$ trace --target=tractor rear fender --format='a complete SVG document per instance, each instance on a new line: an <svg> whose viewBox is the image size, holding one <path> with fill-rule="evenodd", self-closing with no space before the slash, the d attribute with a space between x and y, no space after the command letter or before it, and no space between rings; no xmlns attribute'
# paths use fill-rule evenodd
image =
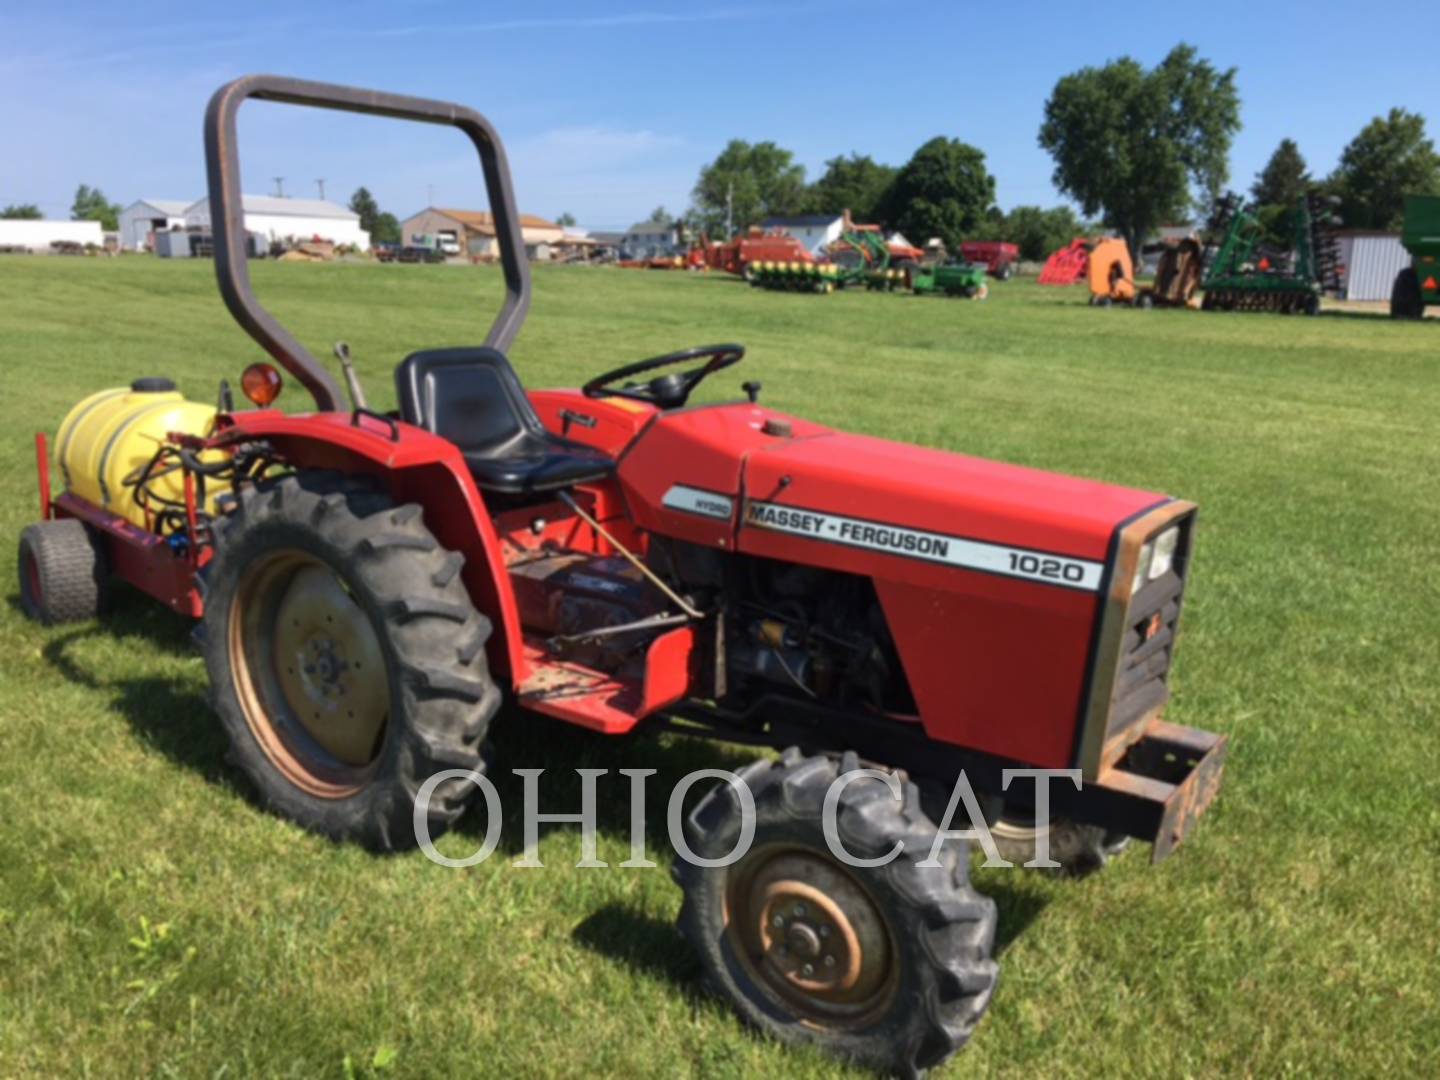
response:
<svg viewBox="0 0 1440 1080"><path fill-rule="evenodd" d="M399 502L415 502L423 507L425 524L445 548L465 556L462 577L478 609L490 619L495 627L488 646L490 666L518 684L530 671L523 654L518 612L505 572L500 543L482 497L456 445L423 430L377 414L333 412L291 416L272 409L234 413L215 438L218 445L263 439L295 468L337 470L345 473L370 475Z"/></svg>

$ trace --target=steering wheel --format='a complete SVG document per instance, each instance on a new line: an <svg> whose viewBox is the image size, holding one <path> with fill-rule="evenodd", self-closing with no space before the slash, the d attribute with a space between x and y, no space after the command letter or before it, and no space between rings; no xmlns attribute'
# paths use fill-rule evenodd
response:
<svg viewBox="0 0 1440 1080"><path fill-rule="evenodd" d="M643 360L609 371L587 382L581 390L587 398L620 397L655 405L662 409L677 408L684 405L692 391L709 375L738 363L745 354L745 348L737 343L696 347ZM643 382L629 382L619 387L610 387L612 383L658 369L706 357L706 363L690 370L661 375Z"/></svg>

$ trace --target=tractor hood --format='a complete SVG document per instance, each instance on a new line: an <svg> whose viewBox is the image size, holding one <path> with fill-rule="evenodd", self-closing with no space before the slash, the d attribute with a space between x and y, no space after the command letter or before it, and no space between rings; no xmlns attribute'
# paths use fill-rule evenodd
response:
<svg viewBox="0 0 1440 1080"><path fill-rule="evenodd" d="M633 514L643 527L699 543L884 576L908 577L903 562L939 572L945 564L1095 591L1117 525L1166 500L1164 495L860 435L850 435L751 404L684 409L659 417L623 455L619 475Z"/></svg>
<svg viewBox="0 0 1440 1080"><path fill-rule="evenodd" d="M749 454L745 463L744 486L748 504L741 528L780 528L799 536L816 529L819 536L906 554L917 546L935 548L914 534L1062 555L1089 562L1103 562L1117 524L1167 499L1162 495L963 455L837 432L809 438L796 438ZM781 509L825 514L836 520L797 522ZM876 531L846 525L850 520L875 525Z"/></svg>

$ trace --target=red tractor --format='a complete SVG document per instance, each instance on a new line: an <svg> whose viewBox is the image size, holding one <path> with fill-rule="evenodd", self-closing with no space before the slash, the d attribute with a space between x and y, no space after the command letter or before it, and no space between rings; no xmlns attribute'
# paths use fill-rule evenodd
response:
<svg viewBox="0 0 1440 1080"><path fill-rule="evenodd" d="M489 725L502 701L608 735L668 731L784 750L743 770L754 813L734 785L720 784L685 820L686 844L701 860L677 859L682 931L699 953L710 983L759 1029L883 1068L914 1071L940 1062L968 1039L994 991L996 905L969 885L969 841L948 826L966 779L1010 852L1047 835L1059 862L1092 867L1129 836L1153 843L1157 861L1185 838L1219 786L1226 739L1161 720L1194 538L1195 506L1160 495L846 433L763 407L753 381L741 400L691 405L694 390L742 361L741 345L696 347L604 371L577 390L527 391L505 355L525 317L531 289L507 162L498 134L480 114L457 105L260 75L222 86L205 116L208 175L219 291L241 326L314 397L315 411L289 415L272 408L281 375L261 362L241 382L255 409L236 408L223 384L218 409L183 400L164 379L91 395L65 420L54 446L65 489L52 497L46 437L37 436L44 520L24 530L19 552L24 609L45 622L95 615L114 576L198 618L214 707L237 762L268 807L311 830L385 851L414 846L418 791L443 770L480 770ZM245 257L235 114L248 97L456 126L478 149L498 236L506 297L484 344L416 351L397 365L398 412L371 411L341 349L348 392L252 295ZM459 818L476 786L455 775L440 782L427 806L433 830ZM1006 784L1008 769L1075 769L1077 782L1051 784L1049 810L1030 784ZM829 814L851 859L839 859L822 824ZM834 784L862 763L874 771L858 783ZM736 862L723 862L749 828L751 841Z"/></svg>

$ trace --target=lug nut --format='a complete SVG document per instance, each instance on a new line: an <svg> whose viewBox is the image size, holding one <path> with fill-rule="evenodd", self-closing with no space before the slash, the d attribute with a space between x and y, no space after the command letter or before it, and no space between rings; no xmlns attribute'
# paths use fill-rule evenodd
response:
<svg viewBox="0 0 1440 1080"><path fill-rule="evenodd" d="M814 968L813 964L807 963L802 967L802 974L806 976L810 976L814 974Z"/></svg>
<svg viewBox="0 0 1440 1080"><path fill-rule="evenodd" d="M793 914L797 917L804 917L806 910L804 904L796 904L793 910Z"/></svg>
<svg viewBox="0 0 1440 1080"><path fill-rule="evenodd" d="M819 933L822 938L830 936L831 929L828 924L822 924L819 929Z"/></svg>
<svg viewBox="0 0 1440 1080"><path fill-rule="evenodd" d="M777 914L773 917L772 924L777 928L781 928L786 924L783 915Z"/></svg>
<svg viewBox="0 0 1440 1080"><path fill-rule="evenodd" d="M834 955L826 955L823 962L826 967L834 967L836 962Z"/></svg>

